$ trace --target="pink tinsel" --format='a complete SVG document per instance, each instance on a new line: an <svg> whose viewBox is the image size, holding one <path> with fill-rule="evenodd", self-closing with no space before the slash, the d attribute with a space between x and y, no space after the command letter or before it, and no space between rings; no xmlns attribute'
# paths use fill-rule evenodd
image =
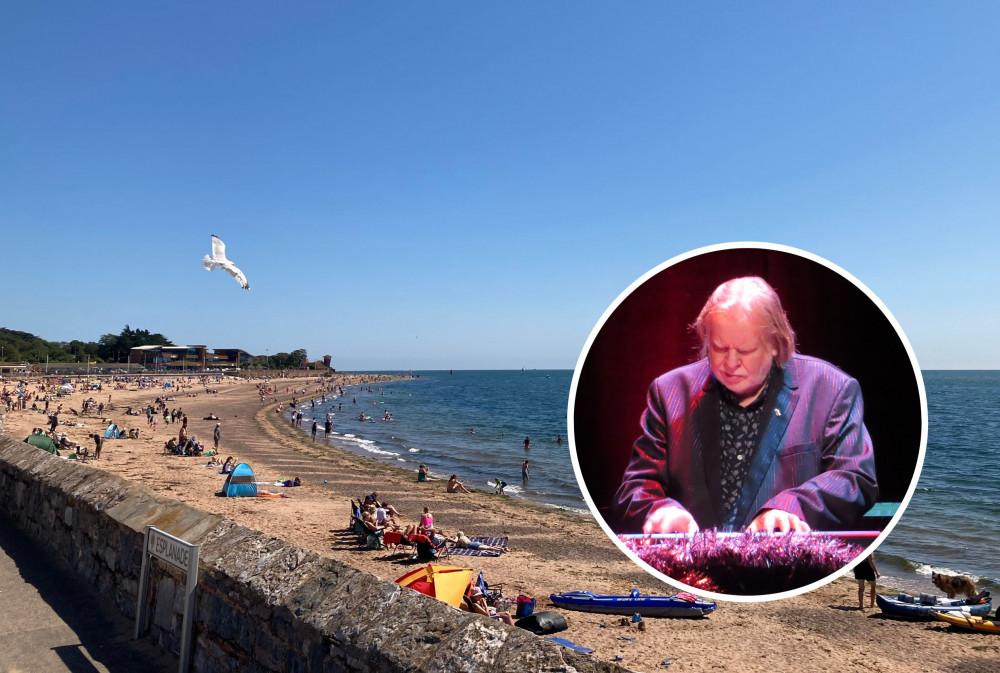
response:
<svg viewBox="0 0 1000 673"><path fill-rule="evenodd" d="M815 535L788 535L776 536L746 532L740 535L719 535L713 530L674 540L622 538L626 545L650 566L668 576L696 589L738 595L757 595L777 593L801 587L826 577L841 568L859 555L863 548L845 543L836 537Z"/></svg>

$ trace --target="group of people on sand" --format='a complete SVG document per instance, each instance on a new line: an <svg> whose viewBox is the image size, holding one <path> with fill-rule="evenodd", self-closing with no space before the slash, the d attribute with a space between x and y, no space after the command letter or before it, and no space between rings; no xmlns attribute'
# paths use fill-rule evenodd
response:
<svg viewBox="0 0 1000 673"><path fill-rule="evenodd" d="M401 537L414 544L425 540L436 550L442 551L449 545L456 547L503 553L508 550L504 547L486 544L468 537L461 529L451 536L447 535L444 530L435 526L433 515L427 506L423 507L423 512L418 521L404 526L398 520L406 517L389 503L379 501L378 491L375 491L365 497L361 506L361 521L371 532L388 531L400 532Z"/></svg>

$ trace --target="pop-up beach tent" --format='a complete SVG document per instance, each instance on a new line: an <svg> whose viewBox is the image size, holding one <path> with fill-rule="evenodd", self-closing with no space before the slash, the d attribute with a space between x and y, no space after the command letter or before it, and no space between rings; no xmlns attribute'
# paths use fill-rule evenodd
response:
<svg viewBox="0 0 1000 673"><path fill-rule="evenodd" d="M464 595L469 586L472 574L472 569L429 564L428 565L410 572L397 579L396 583L433 597L456 607L460 607Z"/></svg>
<svg viewBox="0 0 1000 673"><path fill-rule="evenodd" d="M256 480L253 472L250 466L245 463L239 463L230 474L227 478L223 488L223 494L227 497L240 497L247 496L254 497L258 495Z"/></svg>
<svg viewBox="0 0 1000 673"><path fill-rule="evenodd" d="M59 455L56 444L46 435L37 435L33 434L25 438L24 442L58 456Z"/></svg>

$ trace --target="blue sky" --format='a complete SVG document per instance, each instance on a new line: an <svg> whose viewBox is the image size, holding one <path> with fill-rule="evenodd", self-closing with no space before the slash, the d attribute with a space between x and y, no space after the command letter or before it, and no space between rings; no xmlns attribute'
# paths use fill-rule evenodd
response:
<svg viewBox="0 0 1000 673"><path fill-rule="evenodd" d="M0 325L56 340L95 340L128 324L183 342L269 353L305 348L313 359L330 353L339 369L572 368L598 318L626 286L659 263L693 248L730 241L766 241L802 248L842 266L878 295L905 329L922 368L998 368L997 224L1000 207L1000 6L990 3L794 3L689 5L681 3L280 3L243 1L204 3L5 3L0 10L0 229L8 280L0 296ZM246 293L228 276L200 267L214 232L252 284Z"/></svg>

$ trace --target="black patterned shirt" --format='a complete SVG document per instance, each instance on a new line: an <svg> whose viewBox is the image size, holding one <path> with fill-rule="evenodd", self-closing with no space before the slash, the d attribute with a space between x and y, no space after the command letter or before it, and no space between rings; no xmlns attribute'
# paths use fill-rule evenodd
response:
<svg viewBox="0 0 1000 673"><path fill-rule="evenodd" d="M773 367L758 398L746 407L741 407L737 398L731 391L720 385L721 394L720 413L720 453L721 461L720 470L722 503L725 516L731 513L739 496L750 465L756 453L769 418L768 410L772 396L769 389L777 386L773 380L778 370Z"/></svg>

